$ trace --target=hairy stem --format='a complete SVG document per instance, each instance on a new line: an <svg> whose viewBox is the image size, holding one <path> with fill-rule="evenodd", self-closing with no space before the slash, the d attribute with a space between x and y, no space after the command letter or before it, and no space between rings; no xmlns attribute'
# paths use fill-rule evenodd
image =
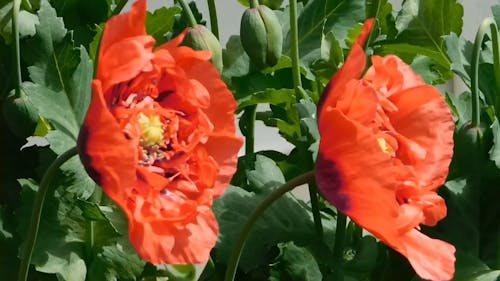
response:
<svg viewBox="0 0 500 281"><path fill-rule="evenodd" d="M185 0L177 0L180 4L182 7L183 11L187 16L191 27L195 27L197 26L197 22L189 6Z"/></svg>
<svg viewBox="0 0 500 281"><path fill-rule="evenodd" d="M48 191L53 178L57 173L60 166L77 154L77 148L73 147L59 156L50 166L45 173L41 181L38 191L34 200L34 204L32 212L28 234L25 247L22 252L18 281L26 281L28 276L29 268L36 241L40 223L41 216L46 195Z"/></svg>
<svg viewBox="0 0 500 281"><path fill-rule="evenodd" d="M291 50L292 68L292 72L294 88L298 91L297 89L302 87L299 65L299 57L298 38L298 34L297 11L297 0L290 0L290 8L289 13L291 41ZM296 94L301 94L300 92Z"/></svg>
<svg viewBox="0 0 500 281"><path fill-rule="evenodd" d="M285 194L300 185L314 181L314 171L310 171L291 180L267 196L256 208L247 220L233 248L228 264L225 275L225 281L234 281L234 279L241 254L247 239L255 223L271 205Z"/></svg>
<svg viewBox="0 0 500 281"><path fill-rule="evenodd" d="M208 4L209 13L210 19L210 24L212 33L214 34L217 39L219 39L219 33L218 24L217 11L216 7L215 0L207 0Z"/></svg>
<svg viewBox="0 0 500 281"><path fill-rule="evenodd" d="M21 0L13 0L12 17L12 34L14 35L15 55L15 64L14 62L15 70L16 81L15 90L15 97L17 98L21 96L21 87L22 79L21 74L20 57L20 53L19 30L19 15L21 3Z"/></svg>

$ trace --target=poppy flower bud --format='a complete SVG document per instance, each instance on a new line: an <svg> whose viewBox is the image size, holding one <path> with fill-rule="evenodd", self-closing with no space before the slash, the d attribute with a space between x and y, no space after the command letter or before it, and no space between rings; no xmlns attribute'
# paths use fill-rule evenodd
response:
<svg viewBox="0 0 500 281"><path fill-rule="evenodd" d="M7 124L9 128L14 134L16 136L20 138L25 138L28 136L32 135L36 127L39 116L37 110L23 90L20 90L20 94L17 98L13 90L4 102L2 111Z"/></svg>
<svg viewBox="0 0 500 281"><path fill-rule="evenodd" d="M282 30L281 26L277 17L271 9L264 5L259 5L254 8L250 8L245 11L242 17L240 31L242 45L245 51L248 55L253 63L259 67L272 66L276 64L281 56L283 39Z"/></svg>
<svg viewBox="0 0 500 281"><path fill-rule="evenodd" d="M186 35L183 41L182 45L188 46L196 50L209 50L212 54L211 63L216 67L219 72L221 72L223 67L222 52L222 48L219 41L212 32L208 30L204 25L198 25L192 28Z"/></svg>

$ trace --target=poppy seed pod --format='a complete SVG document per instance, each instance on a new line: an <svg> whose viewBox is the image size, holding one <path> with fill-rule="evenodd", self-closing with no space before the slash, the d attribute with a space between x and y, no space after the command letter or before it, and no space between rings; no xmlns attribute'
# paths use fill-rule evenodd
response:
<svg viewBox="0 0 500 281"><path fill-rule="evenodd" d="M222 48L218 40L212 32L208 30L204 25L198 25L192 28L186 35L181 45L189 46L195 50L206 50L210 51L212 55L211 60L212 64L216 67L219 72L221 72L223 67L222 52Z"/></svg>
<svg viewBox="0 0 500 281"><path fill-rule="evenodd" d="M4 117L9 128L17 137L21 138L25 138L33 133L36 127L38 119L39 118L37 109L36 109L22 89L21 89L18 97L12 92L3 103L3 109L2 109Z"/></svg>
<svg viewBox="0 0 500 281"><path fill-rule="evenodd" d="M242 45L245 51L248 55L253 63L259 67L272 66L276 64L281 56L283 39L282 30L281 26L277 17L271 9L264 5L259 5L254 8L250 8L245 11L242 17L240 31Z"/></svg>

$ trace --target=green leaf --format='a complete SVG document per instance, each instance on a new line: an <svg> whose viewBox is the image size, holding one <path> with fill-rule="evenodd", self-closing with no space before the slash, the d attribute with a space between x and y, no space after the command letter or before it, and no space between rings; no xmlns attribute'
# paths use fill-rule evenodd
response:
<svg viewBox="0 0 500 281"><path fill-rule="evenodd" d="M489 267L476 257L466 254L458 250L456 256L457 257L456 266L456 270L455 275L453 281L497 281L500 276L500 270L491 270Z"/></svg>
<svg viewBox="0 0 500 281"><path fill-rule="evenodd" d="M171 7L169 8L163 7L156 10L152 13L148 12L146 19L146 27L147 33L155 38L157 46L167 42L168 38L166 37L167 33L172 31L174 24L176 16L181 13L182 9L179 7Z"/></svg>
<svg viewBox="0 0 500 281"><path fill-rule="evenodd" d="M224 66L222 74L223 78L227 81L229 81L231 77L238 77L243 76L249 73L250 69L250 60L248 56L241 45L241 41L239 36L233 35L229 39L223 52L223 58Z"/></svg>
<svg viewBox="0 0 500 281"><path fill-rule="evenodd" d="M489 152L489 156L491 160L495 163L495 164L500 170L500 127L498 119L496 119L491 127L493 136L493 144Z"/></svg>
<svg viewBox="0 0 500 281"><path fill-rule="evenodd" d="M34 252L31 263L35 265L37 271L57 274L60 280L77 281L84 281L86 274L86 267L83 259L84 253L84 244L83 239L84 235L83 222L79 209L69 203L68 198L58 192L54 193L52 192L47 195ZM18 221L22 223L19 227L19 233L26 235L34 197L38 187L33 181L23 179L19 180L23 188L23 204L19 214Z"/></svg>
<svg viewBox="0 0 500 281"><path fill-rule="evenodd" d="M390 53L401 57L406 63L411 63L417 54L421 55L425 55L433 59L435 63L432 67L441 75L441 79L432 82L437 83L443 83L452 77L450 70L450 61L447 55L446 46L442 36L453 33L460 34L462 26L463 7L454 0L408 0L404 2L401 10L396 18L396 29L399 30L394 42L392 41L381 42L380 50L375 49L377 53L386 54Z"/></svg>
<svg viewBox="0 0 500 281"><path fill-rule="evenodd" d="M78 200L76 201L79 207L82 211L82 215L87 219L94 221L108 221L108 220L101 210L97 204L92 202L82 200Z"/></svg>
<svg viewBox="0 0 500 281"><path fill-rule="evenodd" d="M472 116L471 99L471 92L465 92L460 94L448 93L446 95L447 102L450 106L454 114L455 120L457 127L467 123L471 120Z"/></svg>
<svg viewBox="0 0 500 281"><path fill-rule="evenodd" d="M288 242L279 244L280 254L276 260L277 264L273 266L273 269L283 271L286 275L286 280L307 281L311 281L322 280L323 277L314 256L305 248L296 246L293 242ZM279 275L284 279L283 273Z"/></svg>
<svg viewBox="0 0 500 281"><path fill-rule="evenodd" d="M96 30L96 33L92 41L89 45L89 56L92 61L97 61L98 59L98 53L101 39L103 34L104 28L104 24L101 24L95 27Z"/></svg>
<svg viewBox="0 0 500 281"><path fill-rule="evenodd" d="M257 92L251 95L246 96L238 100L240 109L251 105L264 104L270 104L277 105L283 103L290 103L295 101L295 91L291 89L265 89L267 90Z"/></svg>
<svg viewBox="0 0 500 281"><path fill-rule="evenodd" d="M316 239L311 213L296 199L291 195L287 194L280 199L271 206L256 223L247 242L248 247L245 248L241 257L240 266L244 271L248 271L259 266L267 263L266 259L268 251L277 243L287 241L294 241L300 245L306 243L312 239ZM230 186L223 196L214 202L214 211L218 219L220 230L220 234L218 242L215 249L216 256L219 261L226 263L235 242L240 233L243 224L247 219L249 215L264 198L266 194L269 194L277 185L273 189L270 185L258 186L263 191L257 194L251 193L235 186Z"/></svg>
<svg viewBox="0 0 500 281"><path fill-rule="evenodd" d="M0 3L0 35L2 36L6 43L10 44L13 40L12 29L12 1L1 1L4 3ZM40 22L37 16L29 11L23 10L22 5L19 14L18 22L19 24L19 35L20 39L30 36L33 36L36 32L35 24L36 25Z"/></svg>
<svg viewBox="0 0 500 281"><path fill-rule="evenodd" d="M61 18L58 18L55 11L46 0L42 0L39 12L40 23L37 27L37 35L25 46L26 52L24 57L30 66L28 69L33 83L24 83L26 92L42 116L46 117L56 128L71 136L76 140L80 126L83 121L91 96L90 86L92 78L93 68L92 63L86 51L83 47L74 48L65 28ZM59 101L54 104L54 100Z"/></svg>
<svg viewBox="0 0 500 281"><path fill-rule="evenodd" d="M417 55L414 59L410 66L416 73L420 75L427 84L435 84L441 80L442 75L444 74L440 72L439 68L434 61L429 57L425 56Z"/></svg>
<svg viewBox="0 0 500 281"><path fill-rule="evenodd" d="M273 160L262 155L256 155L256 159L254 165L254 169L247 170L246 173L249 184L255 188L254 190L266 190L273 187L279 186L285 183L285 179L280 169Z"/></svg>
<svg viewBox="0 0 500 281"><path fill-rule="evenodd" d="M470 85L470 75L469 75L471 68L470 62L472 58L472 52L473 46L472 42L468 41L461 37L459 37L454 33L449 34L451 35L443 36L447 47L447 53L451 61L451 68L466 84Z"/></svg>
<svg viewBox="0 0 500 281"><path fill-rule="evenodd" d="M77 198L85 200L89 198L93 193L96 187L95 183L88 175L78 157L73 157L61 166L62 173L67 177L71 179L71 182L66 181L66 191L74 194ZM58 156L76 145L75 140L71 137L58 130L53 130L48 133L46 137L50 144L50 147Z"/></svg>
<svg viewBox="0 0 500 281"><path fill-rule="evenodd" d="M62 44L67 32L63 22L62 18L57 17L56 11L51 7L47 0L42 0L40 9L38 12L40 22L36 27L37 32L35 37L27 41L23 49L22 58L26 61L28 65L33 65L28 68L32 81L48 87L55 91L59 91L64 89L66 75L66 71L71 69L76 58L72 53L66 44Z"/></svg>
<svg viewBox="0 0 500 281"><path fill-rule="evenodd" d="M442 51L444 48L444 43L441 37L452 33L461 34L462 26L463 7L455 0L408 0L404 2L401 10L396 19L396 27L398 31L397 37L398 41L421 46L430 46L437 51Z"/></svg>
<svg viewBox="0 0 500 281"><path fill-rule="evenodd" d="M307 2L306 6L299 12L298 20L299 48L300 59L304 65L308 66L320 57L321 43L324 34L332 32L337 41L343 43L346 38L349 30L358 23L363 21L365 17L365 8L364 1L360 0L338 0L334 1L320 0L312 0ZM284 44L283 52L287 54L290 50L290 34L288 31Z"/></svg>
<svg viewBox="0 0 500 281"><path fill-rule="evenodd" d="M386 0L366 0L366 18L377 18L377 25L379 30L374 30L375 34L384 35L386 38L393 39L397 33L395 25L395 19L393 15L393 8L391 3Z"/></svg>
<svg viewBox="0 0 500 281"><path fill-rule="evenodd" d="M45 87L42 85L29 82L24 82L22 86L34 105L36 106L40 114L49 120L54 127L59 130L72 137L76 143L77 136L79 131L79 127L71 110L70 102L67 96L60 92L55 92L50 89ZM54 102L56 99L58 102Z"/></svg>
<svg viewBox="0 0 500 281"><path fill-rule="evenodd" d="M450 70L450 62L444 50L439 50L426 46L421 46L405 43L393 43L389 44L385 44L375 47L375 53L383 56L391 54L396 55L408 64L412 64L418 54L420 56L426 56L433 60L425 63L431 68L428 71L435 73L439 73L440 78L431 82L438 84L442 83L451 78L453 73ZM418 69L422 72L426 72L424 69ZM416 61L417 65L420 62ZM398 39L397 42L402 41Z"/></svg>
<svg viewBox="0 0 500 281"><path fill-rule="evenodd" d="M57 14L62 16L67 27L74 31L74 39L77 44L81 44L87 46L92 40L96 32L95 26L107 20L111 8L108 0L88 0L84 1L76 0L50 0L50 2L57 11Z"/></svg>
<svg viewBox="0 0 500 281"><path fill-rule="evenodd" d="M90 85L93 77L93 64L88 55L84 47L78 48L80 57L79 59L80 61L73 74L68 85L68 91L67 93L71 107L74 117L79 125L83 124L84 119L91 99L91 89Z"/></svg>
<svg viewBox="0 0 500 281"><path fill-rule="evenodd" d="M88 280L104 280L108 281L115 280L137 280L141 274L146 263L137 256L132 249L121 244L117 243L110 246L104 246L101 253L99 253L89 269Z"/></svg>
<svg viewBox="0 0 500 281"><path fill-rule="evenodd" d="M162 265L154 267L154 266L148 264L145 271L142 275L143 279L140 280L146 281L150 281L165 280L160 278L165 276L166 280L179 281L193 281L197 280L196 277L196 269L195 265Z"/></svg>

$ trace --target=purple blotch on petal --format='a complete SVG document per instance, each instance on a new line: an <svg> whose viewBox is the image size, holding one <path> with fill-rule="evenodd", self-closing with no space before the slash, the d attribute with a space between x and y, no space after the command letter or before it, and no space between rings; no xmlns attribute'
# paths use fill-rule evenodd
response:
<svg viewBox="0 0 500 281"><path fill-rule="evenodd" d="M319 189L326 198L331 203L341 212L346 213L351 207L351 203L348 196L342 192L343 185L343 181L342 176L336 165L332 160L328 159L319 152L316 164L316 179Z"/></svg>

